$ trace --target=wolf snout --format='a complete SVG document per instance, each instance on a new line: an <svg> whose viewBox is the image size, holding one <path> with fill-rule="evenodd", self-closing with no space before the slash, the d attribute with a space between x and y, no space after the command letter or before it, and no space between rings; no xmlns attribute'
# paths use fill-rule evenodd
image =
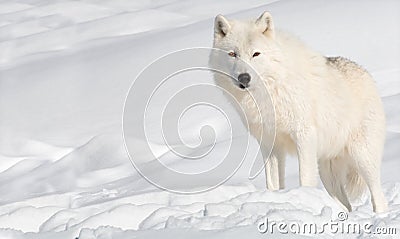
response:
<svg viewBox="0 0 400 239"><path fill-rule="evenodd" d="M251 78L250 74L246 73L242 73L238 75L239 87L243 89L247 87L248 87L249 83L251 79Z"/></svg>

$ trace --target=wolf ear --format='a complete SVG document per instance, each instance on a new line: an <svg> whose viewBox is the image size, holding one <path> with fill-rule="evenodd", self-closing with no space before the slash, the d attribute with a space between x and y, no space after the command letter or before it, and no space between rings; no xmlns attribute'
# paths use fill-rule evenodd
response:
<svg viewBox="0 0 400 239"><path fill-rule="evenodd" d="M229 32L231 27L228 21L224 16L220 15L219 15L217 16L216 16L214 24L214 36L217 37L224 37Z"/></svg>
<svg viewBox="0 0 400 239"><path fill-rule="evenodd" d="M257 27L261 30L263 34L267 36L274 37L274 27L271 14L268 12L264 12L256 21L255 23Z"/></svg>

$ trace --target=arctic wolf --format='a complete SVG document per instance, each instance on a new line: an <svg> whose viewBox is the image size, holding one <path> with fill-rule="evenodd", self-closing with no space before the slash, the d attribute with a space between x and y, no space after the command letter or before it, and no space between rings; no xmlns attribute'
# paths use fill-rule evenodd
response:
<svg viewBox="0 0 400 239"><path fill-rule="evenodd" d="M271 14L265 11L256 21L244 21L228 20L219 14L215 19L214 34L214 48L223 50L227 57L226 62L220 62L210 59L210 64L228 64L230 77L219 74L214 75L216 83L221 86L238 101L249 120L249 131L258 140L267 163L265 168L267 188L273 190L285 188L285 158L287 154L297 155L299 162L299 177L301 186L317 187L319 175L328 193L351 212L350 200L359 197L367 186L371 194L373 209L376 213L387 211L387 203L381 188L380 179L381 161L385 136L385 119L382 104L371 75L357 64L343 57L326 57L310 49L291 35L275 30ZM271 154L265 156L268 143L262 142L261 137L270 138L270 132L277 132ZM263 90L268 93L273 105L266 105ZM270 108L274 108L275 116L271 116ZM275 125L267 117L275 117ZM252 95L256 100L257 106L252 99ZM258 118L259 111L263 119Z"/></svg>

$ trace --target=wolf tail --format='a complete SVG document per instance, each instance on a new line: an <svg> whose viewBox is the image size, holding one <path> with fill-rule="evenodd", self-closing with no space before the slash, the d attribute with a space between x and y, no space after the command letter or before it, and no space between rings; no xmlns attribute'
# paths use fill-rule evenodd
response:
<svg viewBox="0 0 400 239"><path fill-rule="evenodd" d="M366 185L364 181L356 169L348 162L343 158L339 158L337 157L332 160L328 160L324 162L320 163L319 168L320 176L323 183L328 193L336 200L340 203L350 212L352 209L349 200L353 200L358 198L362 196L366 189Z"/></svg>

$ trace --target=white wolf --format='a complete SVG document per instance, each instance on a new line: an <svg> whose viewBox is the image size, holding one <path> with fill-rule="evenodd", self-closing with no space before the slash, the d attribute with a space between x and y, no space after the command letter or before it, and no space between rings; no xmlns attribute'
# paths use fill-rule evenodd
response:
<svg viewBox="0 0 400 239"><path fill-rule="evenodd" d="M318 174L328 193L351 212L351 206L349 200L360 196L367 185L371 194L373 209L376 213L387 211L387 204L380 183L380 170L385 134L385 119L382 104L371 76L368 72L355 63L342 57L326 57L308 48L301 42L288 34L277 31L274 27L271 15L267 11L254 21L242 21L228 20L220 15L216 16L214 30L214 48L222 49L230 60L219 62L211 59L210 64L226 64L230 69L229 73L235 80L220 74L214 74L216 83L233 95L243 109L249 121L249 130L259 141L263 154L268 144L260 141L262 137L269 138L267 134L276 130L276 138L270 155L263 155L269 157L265 166L268 189L275 190L284 188L285 158L287 154L298 154L300 186L318 186ZM262 88L270 94L273 106L267 105L262 97ZM270 112L272 106L275 111L275 121L276 129L271 129ZM255 95L259 110L251 98L250 94ZM258 110L265 121L261 121L258 116ZM249 67L244 66L239 61L245 62Z"/></svg>

